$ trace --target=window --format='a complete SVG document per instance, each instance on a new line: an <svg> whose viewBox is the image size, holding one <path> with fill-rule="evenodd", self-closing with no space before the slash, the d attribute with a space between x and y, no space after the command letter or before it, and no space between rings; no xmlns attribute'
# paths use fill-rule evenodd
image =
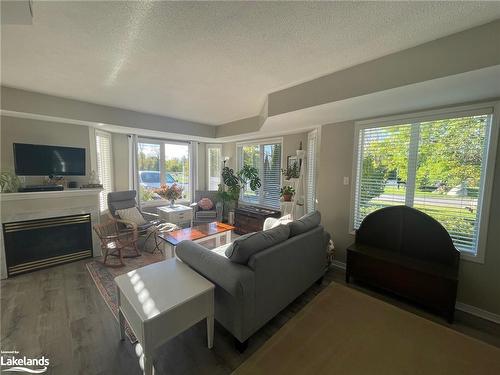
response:
<svg viewBox="0 0 500 375"><path fill-rule="evenodd" d="M307 171L306 188L306 209L307 213L313 212L316 208L316 181L317 161L317 157L318 131L314 130L308 133L307 144L306 173Z"/></svg>
<svg viewBox="0 0 500 375"><path fill-rule="evenodd" d="M485 194L486 181L491 177L493 157L488 152L498 135L492 137L492 109L481 109L454 114L428 114L416 120L381 123L371 122L357 124L357 156L355 160L355 177L353 225L357 229L365 216L379 208L403 204L423 211L437 220L448 230L456 247L464 254L476 256L481 247L479 235L487 224L487 205L483 204L489 194Z"/></svg>
<svg viewBox="0 0 500 375"><path fill-rule="evenodd" d="M248 186L242 191L240 199L241 201L273 208L279 208L280 204L281 172L281 156L282 140L271 140L252 143L238 144L237 149L238 167L240 168L244 165L249 165L258 169L261 182L261 188L254 192Z"/></svg>
<svg viewBox="0 0 500 375"><path fill-rule="evenodd" d="M103 186L103 190L100 194L100 208L101 212L107 210L107 194L113 191L113 172L112 155L111 134L97 130L95 131L96 143L97 171L99 179Z"/></svg>
<svg viewBox="0 0 500 375"><path fill-rule="evenodd" d="M207 152L207 189L213 191L218 190L218 187L221 182L222 154L222 145L218 144L207 144L206 148Z"/></svg>
<svg viewBox="0 0 500 375"><path fill-rule="evenodd" d="M170 186L175 183L183 188L183 194L182 201L189 201L191 196L190 169L190 145L184 142L166 141L158 140L140 139L137 145L138 159L138 177L141 202L151 202L164 200L154 191L164 184Z"/></svg>

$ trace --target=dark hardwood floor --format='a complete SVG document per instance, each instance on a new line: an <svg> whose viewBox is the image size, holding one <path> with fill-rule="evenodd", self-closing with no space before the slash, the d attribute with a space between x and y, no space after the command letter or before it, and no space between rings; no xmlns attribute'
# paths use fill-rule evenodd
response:
<svg viewBox="0 0 500 375"><path fill-rule="evenodd" d="M86 260L14 277L1 282L1 350L18 350L21 355L37 357L43 355L50 359L48 374L140 374L141 370L135 348L128 340L120 341L117 322L100 295L85 267ZM235 369L328 284L332 281L343 283L344 272L333 268L326 275L321 285L314 285L251 338L248 350L242 355L234 349L232 337L221 327L216 324L214 350L207 349L205 343L206 338L205 323L201 322L164 345L154 353L154 363L157 374L229 374ZM500 329L496 326L458 312L457 319L452 328L500 347ZM449 325L441 319L411 306L394 298L379 295L376 291L362 290L444 325Z"/></svg>

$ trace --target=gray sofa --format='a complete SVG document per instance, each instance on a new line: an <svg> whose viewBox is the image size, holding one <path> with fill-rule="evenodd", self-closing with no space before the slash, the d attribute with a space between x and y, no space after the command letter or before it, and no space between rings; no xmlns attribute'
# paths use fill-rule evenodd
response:
<svg viewBox="0 0 500 375"><path fill-rule="evenodd" d="M211 250L191 241L185 241L179 244L176 249L177 256L195 270L216 284L215 295L215 319L235 337L238 349L245 350L248 338L313 284L322 278L325 271L326 259L326 248L330 237L320 224L320 213L315 212L293 222L260 232L248 234L237 239L233 243Z"/></svg>

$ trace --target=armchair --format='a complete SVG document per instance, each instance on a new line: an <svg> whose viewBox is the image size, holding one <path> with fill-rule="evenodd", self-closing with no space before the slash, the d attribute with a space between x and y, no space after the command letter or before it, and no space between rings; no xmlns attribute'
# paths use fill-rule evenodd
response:
<svg viewBox="0 0 500 375"><path fill-rule="evenodd" d="M207 223L216 221L221 222L222 220L222 211L218 213L216 208L217 198L217 191L195 191L194 203L190 204L193 210L193 223L194 225L203 223ZM198 202L203 198L208 198L213 202L214 206L211 210L204 210L199 207Z"/></svg>
<svg viewBox="0 0 500 375"><path fill-rule="evenodd" d="M137 207L136 197L137 193L134 189L129 191L124 191L108 193L107 198L109 213L110 217L122 226L122 229L128 228L134 230L139 237L143 237L145 244L150 238L154 239L154 244L155 246L153 252L157 250L161 252L161 247L163 244L160 239L156 235L158 231L164 231L178 229L174 224L166 223L161 223L157 214L145 212L140 210L139 211L147 223L140 225L131 221L121 219L115 212L118 210Z"/></svg>
<svg viewBox="0 0 500 375"><path fill-rule="evenodd" d="M136 257L141 255L137 247L137 231L132 229L120 230L116 219L112 219L102 224L95 224L93 228L99 238L104 257L103 264L112 267L116 267L125 266L123 259L124 258ZM108 256L114 256L120 259L118 264L108 264L107 262ZM128 247L132 248L135 252L135 255L123 255L122 250Z"/></svg>

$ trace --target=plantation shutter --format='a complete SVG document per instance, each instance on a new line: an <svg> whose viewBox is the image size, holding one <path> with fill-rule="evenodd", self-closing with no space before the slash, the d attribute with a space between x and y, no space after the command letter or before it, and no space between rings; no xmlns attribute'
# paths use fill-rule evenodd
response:
<svg viewBox="0 0 500 375"><path fill-rule="evenodd" d="M491 115L482 113L467 116L446 118L441 117L436 120L400 125L365 127L359 130L358 135L353 225L356 230L369 213L384 207L403 204L423 211L441 223L448 231L457 249L465 252L476 253L478 248L481 211L484 191L485 167L491 129Z"/></svg>
<svg viewBox="0 0 500 375"><path fill-rule="evenodd" d="M207 147L207 189L213 191L217 191L218 187L221 182L222 154L222 149L221 145L212 145L208 144Z"/></svg>
<svg viewBox="0 0 500 375"><path fill-rule="evenodd" d="M96 137L97 168L97 173L100 181L103 186L103 189L100 194L100 208L101 212L107 210L107 194L113 191L113 172L112 155L111 134L97 130L95 131Z"/></svg>
<svg viewBox="0 0 500 375"><path fill-rule="evenodd" d="M317 162L317 146L318 140L317 129L308 133L307 145L306 170L307 174L306 183L306 212L308 213L313 212L316 208L316 184Z"/></svg>

